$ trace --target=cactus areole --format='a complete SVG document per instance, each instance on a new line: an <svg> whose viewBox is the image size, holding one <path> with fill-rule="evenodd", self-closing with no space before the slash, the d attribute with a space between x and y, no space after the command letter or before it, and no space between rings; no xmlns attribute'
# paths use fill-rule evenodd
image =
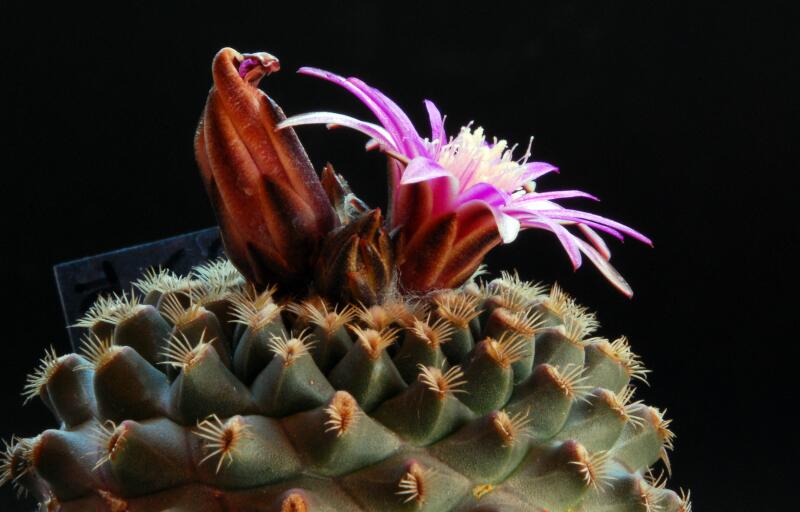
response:
<svg viewBox="0 0 800 512"><path fill-rule="evenodd" d="M448 137L439 109L426 100L431 132L423 138L403 111L384 94L361 81L306 67L299 72L341 85L369 108L377 124L326 111L288 117L258 86L262 78L279 70L278 58L266 53L241 54L226 47L213 58L213 85L194 139L197 162L221 229L227 259L208 261L184 277L163 269L148 269L130 293L99 298L73 328L84 330L80 353L60 355L50 348L24 386L25 401L41 400L61 425L29 437L12 437L0 455L0 480L46 511L411 511L690 512L690 495L665 488L674 436L662 411L635 399L634 380L644 381L648 372L623 336L611 340L597 335L597 318L558 287L524 281L513 271L485 280L481 260L495 245L512 242L524 228L553 232L576 269L586 257L622 292L631 296L630 286L609 263L610 252L599 233L651 243L647 237L616 221L561 205L559 200L594 197L578 190L539 191L538 180L558 169L531 159L530 146L519 158L504 140L487 140L482 128L469 125ZM293 128L310 124L352 128L368 136L367 148L382 151L388 159L390 198L387 214L366 206L330 164L316 173Z"/></svg>

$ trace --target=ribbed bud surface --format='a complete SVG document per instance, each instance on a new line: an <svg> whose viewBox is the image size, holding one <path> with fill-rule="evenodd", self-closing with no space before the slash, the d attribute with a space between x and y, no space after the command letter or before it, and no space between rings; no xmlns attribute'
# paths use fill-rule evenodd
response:
<svg viewBox="0 0 800 512"><path fill-rule="evenodd" d="M276 125L285 118L279 106L257 87L262 77L279 69L278 59L267 53L241 54L230 48L224 48L214 58L212 72L214 81L196 134L195 153L205 185L218 219L227 255L248 280L262 287L269 283L297 283L309 274L323 237L334 225L334 215L320 182L293 129L276 130Z"/></svg>

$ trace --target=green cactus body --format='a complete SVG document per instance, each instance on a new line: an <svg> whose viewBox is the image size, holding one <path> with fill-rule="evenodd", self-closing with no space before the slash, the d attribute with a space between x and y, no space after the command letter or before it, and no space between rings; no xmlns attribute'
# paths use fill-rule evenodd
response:
<svg viewBox="0 0 800 512"><path fill-rule="evenodd" d="M660 411L632 400L631 378L642 378L645 371L623 338L613 342L591 336L598 323L556 287L549 293L507 274L493 281L405 301L400 296L371 308L328 304L317 297L292 302L250 289L226 261L200 267L182 292L170 291L168 272L140 282L141 298L102 299L81 324L89 328L81 354L47 355L25 389L29 399L38 395L62 425L31 438L12 440L3 457L3 479L38 498L41 510L178 511L459 511L688 512L688 502L648 476L652 465L665 458L673 437Z"/></svg>

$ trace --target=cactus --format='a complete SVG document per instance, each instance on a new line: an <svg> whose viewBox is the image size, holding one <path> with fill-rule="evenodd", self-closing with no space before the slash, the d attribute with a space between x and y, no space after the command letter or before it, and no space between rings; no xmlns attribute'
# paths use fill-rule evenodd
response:
<svg viewBox="0 0 800 512"><path fill-rule="evenodd" d="M689 512L689 495L665 489L665 476L654 476L660 460L668 474L674 435L662 411L634 399L634 381L646 381L647 371L624 337L611 340L597 336L597 318L559 287L524 281L513 271L485 279L480 258L497 243L510 241L508 216L518 215L519 226L552 228L574 259L583 253L626 294L629 286L607 263L607 249L591 227L622 233L633 231L612 221L569 210L553 223L484 200L414 205L413 199L451 193L426 180L401 182L420 156L408 156L387 130L335 114L297 116L286 120L275 103L254 86L262 76L277 69L277 59L267 54L243 55L226 48L214 59L215 82L195 142L202 174L218 216L229 259L206 262L184 277L162 269L150 269L129 293L99 298L75 327L85 330L80 351L60 356L50 348L28 380L23 393L27 402L39 398L61 424L38 435L8 440L0 458L0 481L36 498L41 510L82 511L432 511ZM330 165L316 179L290 126L330 119L370 132L390 157L395 189L388 217L366 207ZM593 245L562 232L568 214ZM532 164L525 180L550 168ZM500 163L511 163L500 146ZM541 193L540 203L557 198Z"/></svg>

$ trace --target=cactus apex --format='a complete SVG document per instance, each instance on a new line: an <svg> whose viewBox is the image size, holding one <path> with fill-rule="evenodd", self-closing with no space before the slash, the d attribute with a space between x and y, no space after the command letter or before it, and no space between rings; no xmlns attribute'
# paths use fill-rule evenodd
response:
<svg viewBox="0 0 800 512"><path fill-rule="evenodd" d="M354 324L350 329L356 336L359 342L372 360L378 359L385 349L391 345L396 341L399 330L394 328L384 328L380 331L372 328L364 329Z"/></svg>
<svg viewBox="0 0 800 512"><path fill-rule="evenodd" d="M618 415L623 420L632 424L637 427L641 427L644 420L637 415L633 414L634 410L638 408L642 405L642 401L632 401L635 390L632 386L629 386L618 393L612 393L607 390L600 389L595 392L603 396L602 397L608 404Z"/></svg>
<svg viewBox="0 0 800 512"><path fill-rule="evenodd" d="M611 485L612 478L610 472L611 455L606 451L600 451L593 453L589 453L581 444L576 444L576 452L578 460L568 462L579 467L579 470L583 477L585 484L601 492Z"/></svg>
<svg viewBox="0 0 800 512"><path fill-rule="evenodd" d="M100 338L97 334L91 333L84 336L81 350L83 357L88 361L76 367L76 370L96 370L108 363L111 359L121 348L113 344L113 340L109 337Z"/></svg>
<svg viewBox="0 0 800 512"><path fill-rule="evenodd" d="M22 497L27 495L27 489L22 483L22 479L32 471L32 452L34 444L34 440L21 438L13 435L10 441L3 440L3 449L0 453L0 486L11 483L18 497Z"/></svg>
<svg viewBox="0 0 800 512"><path fill-rule="evenodd" d="M418 379L422 383L442 401L448 394L465 393L466 391L458 388L466 384L463 372L459 366L454 366L443 372L440 368L426 366L418 364L419 375Z"/></svg>
<svg viewBox="0 0 800 512"><path fill-rule="evenodd" d="M188 370L200 359L200 355L206 350L211 348L210 345L214 340L213 339L205 340L206 332L204 329L201 333L198 343L193 345L185 333L181 332L171 335L167 341L167 345L161 355L165 359L160 364L184 370Z"/></svg>
<svg viewBox="0 0 800 512"><path fill-rule="evenodd" d="M273 297L278 288L274 286L270 287L261 292L257 292L252 286L233 294L230 299L233 322L249 327L254 330L258 330L271 323L278 318L284 307L278 304L273 301Z"/></svg>
<svg viewBox="0 0 800 512"><path fill-rule="evenodd" d="M298 304L291 304L287 308L298 316L304 318L310 323L322 329L326 334L331 335L339 329L348 325L355 319L357 312L355 308L349 304L343 307L335 306L329 309L328 305L323 301L318 303L313 301L304 301Z"/></svg>
<svg viewBox="0 0 800 512"><path fill-rule="evenodd" d="M89 438L99 446L97 450L86 455L95 456L96 461L92 469L95 471L111 460L118 445L124 440L125 428L124 424L117 425L113 420L107 420L93 426L89 434Z"/></svg>
<svg viewBox="0 0 800 512"><path fill-rule="evenodd" d="M345 391L339 391L334 394L329 406L323 409L328 418L325 424L326 427L325 432L334 432L337 437L340 437L355 425L359 418L361 413L356 401L350 394Z"/></svg>
<svg viewBox="0 0 800 512"><path fill-rule="evenodd" d="M484 345L486 354L502 368L508 368L514 363L521 360L529 355L529 344L527 339L518 335L517 333L507 331L502 333L498 339L490 338L486 338Z"/></svg>
<svg viewBox="0 0 800 512"><path fill-rule="evenodd" d="M530 437L531 433L529 427L532 420L530 417L530 410L520 411L512 415L504 410L492 413L492 425L503 440L503 445L507 447L511 446L519 439L525 437Z"/></svg>
<svg viewBox="0 0 800 512"><path fill-rule="evenodd" d="M59 357L56 352L52 345L45 350L45 354L40 360L38 365L32 372L27 375L25 385L22 394L24 398L23 405L27 404L35 397L40 396L50 378L57 368L59 363Z"/></svg>
<svg viewBox="0 0 800 512"><path fill-rule="evenodd" d="M584 368L579 365L570 365L565 366L564 368L548 366L546 369L557 385L565 395L571 399L577 398L584 399L590 388L582 383L587 379L583 375Z"/></svg>
<svg viewBox="0 0 800 512"><path fill-rule="evenodd" d="M439 316L459 328L463 329L468 327L470 322L481 314L482 310L478 308L480 300L476 296L453 290L451 290L435 295L433 299L436 306L436 311Z"/></svg>
<svg viewBox="0 0 800 512"><path fill-rule="evenodd" d="M454 328L445 320L441 318L432 320L430 314L424 319L414 319L413 323L410 327L409 332L412 333L430 346L435 348L449 341L454 332Z"/></svg>
<svg viewBox="0 0 800 512"><path fill-rule="evenodd" d="M278 335L272 335L268 345L272 352L283 360L283 366L286 367L290 366L300 357L307 354L311 345L315 343L307 329L296 336L291 337L284 334Z"/></svg>
<svg viewBox="0 0 800 512"><path fill-rule="evenodd" d="M164 299L161 307L163 316L172 324L179 328L183 327L200 318L206 310L201 303L197 300L197 296L192 292L189 297L189 305L185 306L178 294L167 294Z"/></svg>
<svg viewBox="0 0 800 512"><path fill-rule="evenodd" d="M426 474L430 472L424 468L416 461L410 461L407 466L407 470L398 483L398 489L395 494L403 498L403 503L416 502L419 507L425 502L426 496L426 486L425 482Z"/></svg>
<svg viewBox="0 0 800 512"><path fill-rule="evenodd" d="M219 473L225 460L229 466L233 463L238 443L251 435L247 424L243 422L241 416L234 416L223 422L215 413L203 420L198 422L196 429L191 432L203 440L203 448L207 454L200 460L199 465L218 456L218 460L215 469L215 473Z"/></svg>
<svg viewBox="0 0 800 512"><path fill-rule="evenodd" d="M629 376L642 382L648 385L647 376L651 371L645 367L638 355L632 352L626 336L620 336L612 342L605 340L599 340L598 348L610 357L622 364Z"/></svg>
<svg viewBox="0 0 800 512"><path fill-rule="evenodd" d="M281 503L281 507L280 512L309 512L308 503L302 495L298 493L290 493Z"/></svg>

